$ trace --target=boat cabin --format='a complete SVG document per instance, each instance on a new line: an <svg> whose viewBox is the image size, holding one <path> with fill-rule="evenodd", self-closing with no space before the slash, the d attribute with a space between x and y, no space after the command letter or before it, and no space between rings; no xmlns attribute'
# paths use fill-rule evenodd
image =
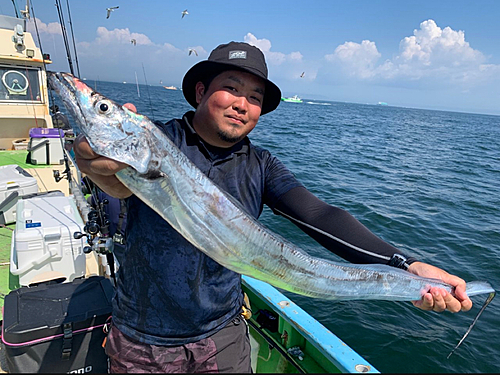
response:
<svg viewBox="0 0 500 375"><path fill-rule="evenodd" d="M42 56L41 50L36 46L32 34L26 31L26 19L0 15L0 149L9 150L15 148L15 143L24 140L28 141L30 128L53 128L49 106L48 89L44 64L51 64L49 55Z"/></svg>

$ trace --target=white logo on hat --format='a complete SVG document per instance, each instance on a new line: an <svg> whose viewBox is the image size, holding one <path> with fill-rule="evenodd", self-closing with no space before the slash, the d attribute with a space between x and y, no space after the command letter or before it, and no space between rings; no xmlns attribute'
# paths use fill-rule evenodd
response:
<svg viewBox="0 0 500 375"><path fill-rule="evenodd" d="M247 52L245 51L230 51L229 54L229 59L246 59Z"/></svg>

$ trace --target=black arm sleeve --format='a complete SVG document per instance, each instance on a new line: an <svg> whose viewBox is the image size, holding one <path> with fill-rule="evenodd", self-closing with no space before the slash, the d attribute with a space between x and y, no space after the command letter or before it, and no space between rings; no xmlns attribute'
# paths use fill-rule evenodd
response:
<svg viewBox="0 0 500 375"><path fill-rule="evenodd" d="M291 220L297 226L320 244L331 251L348 261L359 264L378 263L388 264L391 257L395 254L400 254L408 258L407 263L410 264L417 261L413 258L407 257L399 250L378 237L345 210L327 204L303 187L296 187L285 193L275 205L273 211L278 214L284 213L285 218L287 215L320 230L328 234L319 232L304 225Z"/></svg>

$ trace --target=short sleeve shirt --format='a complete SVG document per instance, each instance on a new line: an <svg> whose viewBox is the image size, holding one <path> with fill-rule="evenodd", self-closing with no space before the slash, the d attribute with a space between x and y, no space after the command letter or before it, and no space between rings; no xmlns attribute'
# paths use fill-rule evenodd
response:
<svg viewBox="0 0 500 375"><path fill-rule="evenodd" d="M241 276L220 265L193 246L155 212L134 195L127 199L128 213L126 248L118 274L117 290L113 302L113 321L124 334L143 343L156 345L175 346L198 341L215 333L241 312L242 301ZM254 146L247 137L229 149L219 148L206 144L196 133L190 124L195 112L187 112L182 119L171 120L165 124L155 123L200 170L220 187L239 201L250 216L257 219L262 212L264 204L272 208L282 195L296 187L302 186L290 171L267 150Z"/></svg>

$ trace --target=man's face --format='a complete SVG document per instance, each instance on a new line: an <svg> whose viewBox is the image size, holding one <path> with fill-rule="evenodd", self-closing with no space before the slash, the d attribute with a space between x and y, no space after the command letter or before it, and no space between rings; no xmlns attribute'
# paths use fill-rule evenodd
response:
<svg viewBox="0 0 500 375"><path fill-rule="evenodd" d="M222 72L212 80L207 91L201 81L196 84L196 100L198 105L193 123L194 128L201 138L212 145L220 147L229 147L238 142L251 132L257 124L262 108L265 86L264 80L252 74L235 70Z"/></svg>

